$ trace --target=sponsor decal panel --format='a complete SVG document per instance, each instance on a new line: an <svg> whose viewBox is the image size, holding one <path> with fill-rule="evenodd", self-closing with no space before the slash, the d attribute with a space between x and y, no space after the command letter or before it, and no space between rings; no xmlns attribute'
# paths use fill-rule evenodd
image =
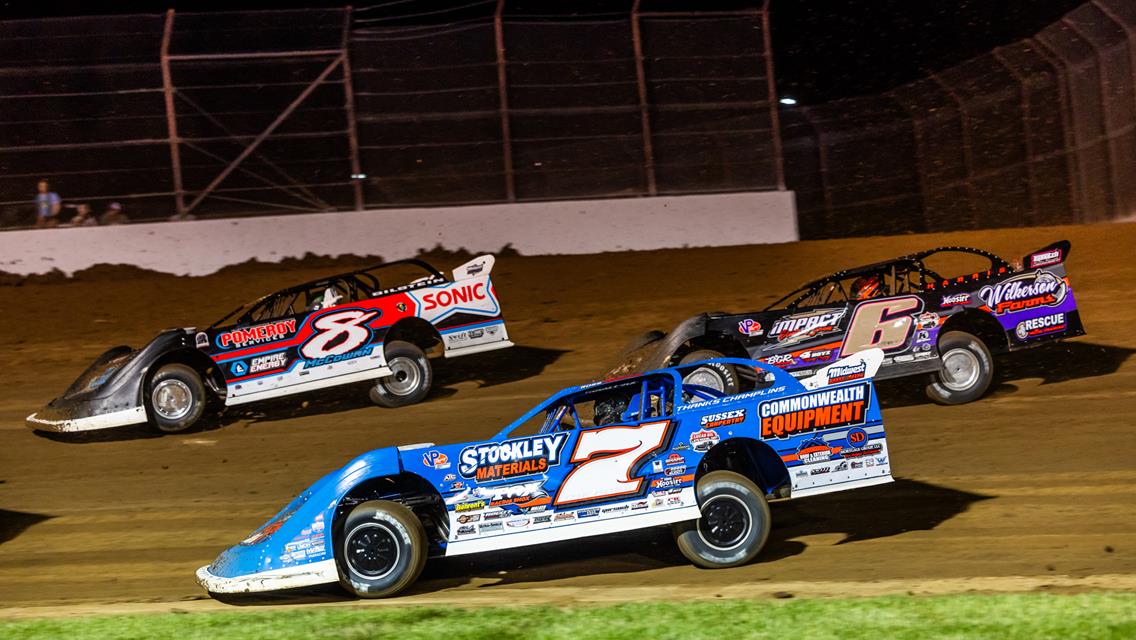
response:
<svg viewBox="0 0 1136 640"><path fill-rule="evenodd" d="M971 295L965 292L942 296L941 307L944 308L969 304L971 300Z"/></svg>
<svg viewBox="0 0 1136 640"><path fill-rule="evenodd" d="M1063 279L1048 271L1038 270L1034 272L1018 275L997 284L984 286L977 295L996 315L1006 314L1044 306L1057 306L1065 300L1069 289Z"/></svg>
<svg viewBox="0 0 1136 640"><path fill-rule="evenodd" d="M263 356L252 358L250 362L249 373L253 374L270 371L282 368L286 366L288 362L288 356L287 352L280 352Z"/></svg>
<svg viewBox="0 0 1136 640"><path fill-rule="evenodd" d="M462 304L466 304L487 299L486 284L481 282L470 285L451 287L441 291L428 293L422 295L424 311L430 311L441 308L446 308Z"/></svg>
<svg viewBox="0 0 1136 640"><path fill-rule="evenodd" d="M764 333L761 323L752 319L747 318L740 321L738 325L738 332L749 337L754 337L762 335Z"/></svg>
<svg viewBox="0 0 1136 640"><path fill-rule="evenodd" d="M483 509L487 506L487 502L483 500L477 500L477 501L458 503L455 507L455 511L458 512L474 511Z"/></svg>
<svg viewBox="0 0 1136 640"><path fill-rule="evenodd" d="M867 370L867 365L865 361L861 360L860 362L845 366L841 365L835 365L829 368L827 372L828 380L829 384L836 384L864 378Z"/></svg>
<svg viewBox="0 0 1136 640"><path fill-rule="evenodd" d="M474 535L477 531L475 525L466 525L464 526L460 526L455 533L459 536Z"/></svg>
<svg viewBox="0 0 1136 640"><path fill-rule="evenodd" d="M499 522L484 524L479 525L479 532L483 534L488 533L501 532L503 529L503 524Z"/></svg>
<svg viewBox="0 0 1136 640"><path fill-rule="evenodd" d="M554 433L497 442L468 446L460 452L458 472L465 478L475 478L479 481L489 481L540 474L559 464L562 449L568 437L568 433Z"/></svg>
<svg viewBox="0 0 1136 640"><path fill-rule="evenodd" d="M803 351L797 356L800 361L804 363L814 363L830 359L834 353L834 349L828 348L823 349L812 349Z"/></svg>
<svg viewBox="0 0 1136 640"><path fill-rule="evenodd" d="M1062 312L1029 319L1018 323L1015 329L1015 334L1019 339L1024 340L1048 334L1063 332L1067 329L1066 314Z"/></svg>
<svg viewBox="0 0 1136 640"><path fill-rule="evenodd" d="M667 489L680 487L688 482L692 482L694 478L694 474L687 474L679 476L671 476L654 480L651 483L651 489Z"/></svg>
<svg viewBox="0 0 1136 640"><path fill-rule="evenodd" d="M818 438L812 438L800 444L797 451L791 454L782 455L782 459L786 462L798 462L802 464L810 464L829 461L835 455L841 452L842 447L838 446L835 447L831 446L822 439Z"/></svg>
<svg viewBox="0 0 1136 640"><path fill-rule="evenodd" d="M780 354L771 356L760 359L761 362L782 368L794 365L795 361L792 355L788 354Z"/></svg>
<svg viewBox="0 0 1136 640"><path fill-rule="evenodd" d="M763 438L785 438L814 431L861 424L866 421L870 397L870 386L866 382L849 386L817 391L763 402L758 406Z"/></svg>
<svg viewBox="0 0 1136 640"><path fill-rule="evenodd" d="M1030 261L1029 268L1034 269L1060 263L1062 260L1062 252L1060 248L1055 248L1051 250L1037 253L1030 256Z"/></svg>
<svg viewBox="0 0 1136 640"><path fill-rule="evenodd" d="M217 346L223 349L236 348L280 340L289 336L295 332L296 326L296 319L289 319L257 325L250 327L239 328L221 332L216 337L215 341Z"/></svg>
<svg viewBox="0 0 1136 640"><path fill-rule="evenodd" d="M723 412L710 414L703 416L700 420L700 426L704 429L714 429L720 427L734 425L743 422L746 416L746 411L744 408Z"/></svg>
<svg viewBox="0 0 1136 640"><path fill-rule="evenodd" d="M784 316L773 323L769 330L769 337L779 343L775 347L782 347L802 342L824 334L835 332L839 330L839 323L846 313L846 308L828 308Z"/></svg>
<svg viewBox="0 0 1136 640"><path fill-rule="evenodd" d="M720 436L715 432L710 430L702 429L691 433L689 438L692 449L698 452L705 452L720 442Z"/></svg>
<svg viewBox="0 0 1136 640"><path fill-rule="evenodd" d="M441 451L431 450L423 454L423 464L428 467L436 469L445 469L450 468L451 464L447 455Z"/></svg>

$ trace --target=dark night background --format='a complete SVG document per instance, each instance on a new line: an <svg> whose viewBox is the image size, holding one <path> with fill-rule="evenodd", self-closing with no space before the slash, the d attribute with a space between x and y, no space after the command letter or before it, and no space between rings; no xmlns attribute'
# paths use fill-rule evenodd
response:
<svg viewBox="0 0 1136 640"><path fill-rule="evenodd" d="M864 2L808 2L801 0L771 0L771 19L779 94L793 96L805 104L882 91L952 65L1019 38L1030 36L1084 2L1080 0L956 0L952 2L920 2L908 0L868 0ZM0 14L3 18L157 12L172 6L180 11L252 9L276 9L292 5L286 3L239 0L228 2L162 2L135 0L112 3L35 2L0 0ZM386 9L392 13L401 14L472 5L472 0L425 1L403 0ZM631 2L589 1L560 3L563 13L626 10ZM724 2L684 2L680 6L706 8L738 5ZM460 9L453 13L435 16L429 20L439 22L465 16ZM343 6L339 3L314 0L297 6ZM368 2L356 2L356 7L368 6Z"/></svg>

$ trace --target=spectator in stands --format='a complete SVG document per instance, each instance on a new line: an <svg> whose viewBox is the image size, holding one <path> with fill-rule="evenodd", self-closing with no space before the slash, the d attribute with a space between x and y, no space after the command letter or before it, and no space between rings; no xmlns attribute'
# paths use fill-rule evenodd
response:
<svg viewBox="0 0 1136 640"><path fill-rule="evenodd" d="M71 220L71 226L96 226L98 222L89 204L84 203L76 205L77 212Z"/></svg>
<svg viewBox="0 0 1136 640"><path fill-rule="evenodd" d="M36 207L36 216L35 227L55 227L58 223L58 215L61 209L62 204L60 196L56 193L51 191L49 183L46 179L40 179L37 184L37 194L35 199Z"/></svg>
<svg viewBox="0 0 1136 640"><path fill-rule="evenodd" d="M123 206L117 202L112 202L107 205L106 211L102 214L99 224L106 225L124 224L130 222L124 211Z"/></svg>

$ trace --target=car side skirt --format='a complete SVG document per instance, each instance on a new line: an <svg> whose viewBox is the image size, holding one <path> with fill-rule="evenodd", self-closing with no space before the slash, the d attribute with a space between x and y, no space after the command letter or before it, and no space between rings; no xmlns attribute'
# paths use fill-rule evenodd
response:
<svg viewBox="0 0 1136 640"><path fill-rule="evenodd" d="M209 566L200 567L196 573L197 582L210 593L245 593L281 590L337 582L339 578L335 560L330 559L317 562L234 577L217 576L209 571Z"/></svg>
<svg viewBox="0 0 1136 640"><path fill-rule="evenodd" d="M274 388L263 391L235 397L228 397L225 402L225 406L233 406L273 398L287 396L314 390L369 380L375 380L391 375L390 367L383 367L368 369L338 376L314 380L312 382Z"/></svg>
<svg viewBox="0 0 1136 640"><path fill-rule="evenodd" d="M103 429L145 423L148 419L145 407L139 406L129 409L80 418L53 420L39 417L34 413L25 418L28 427L37 430L50 432L69 433Z"/></svg>
<svg viewBox="0 0 1136 640"><path fill-rule="evenodd" d="M890 474L877 477L855 480L825 485L812 488L793 490L790 497L794 499L798 498L872 486L889 483L895 481Z"/></svg>
<svg viewBox="0 0 1136 640"><path fill-rule="evenodd" d="M450 358L474 354L501 349L514 346L514 343L508 340L504 340L492 343L479 345L463 348L454 348L445 350L444 354L446 358Z"/></svg>
<svg viewBox="0 0 1136 640"><path fill-rule="evenodd" d="M577 522L549 528L505 534L484 538L451 542L447 546L445 556L453 556L499 550L552 542L571 540L591 536L615 533L697 519L701 517L701 512L696 505L651 512L640 515L598 520L593 522Z"/></svg>

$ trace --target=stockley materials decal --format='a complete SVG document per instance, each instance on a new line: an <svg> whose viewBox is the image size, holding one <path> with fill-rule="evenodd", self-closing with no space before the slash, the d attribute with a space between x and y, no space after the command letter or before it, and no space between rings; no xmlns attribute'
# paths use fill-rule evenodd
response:
<svg viewBox="0 0 1136 640"><path fill-rule="evenodd" d="M846 426L862 424L866 421L870 397L870 386L866 383L858 384L762 402L759 407L763 438L785 438L809 432Z"/></svg>
<svg viewBox="0 0 1136 640"><path fill-rule="evenodd" d="M1063 279L1048 271L1038 270L1039 271L1019 275L994 285L988 285L979 290L978 297L996 314L1011 313L1042 306L1058 306L1067 296L1067 285Z"/></svg>
<svg viewBox="0 0 1136 640"><path fill-rule="evenodd" d="M459 473L465 478L475 478L479 481L491 481L540 474L559 464L561 451L568 437L568 433L554 433L523 438L496 443L488 443L469 446L463 449L459 455Z"/></svg>
<svg viewBox="0 0 1136 640"><path fill-rule="evenodd" d="M824 334L835 332L839 330L839 321L845 316L846 308L829 308L794 314L780 318L769 329L769 338L778 342L768 348L778 348L799 343Z"/></svg>

